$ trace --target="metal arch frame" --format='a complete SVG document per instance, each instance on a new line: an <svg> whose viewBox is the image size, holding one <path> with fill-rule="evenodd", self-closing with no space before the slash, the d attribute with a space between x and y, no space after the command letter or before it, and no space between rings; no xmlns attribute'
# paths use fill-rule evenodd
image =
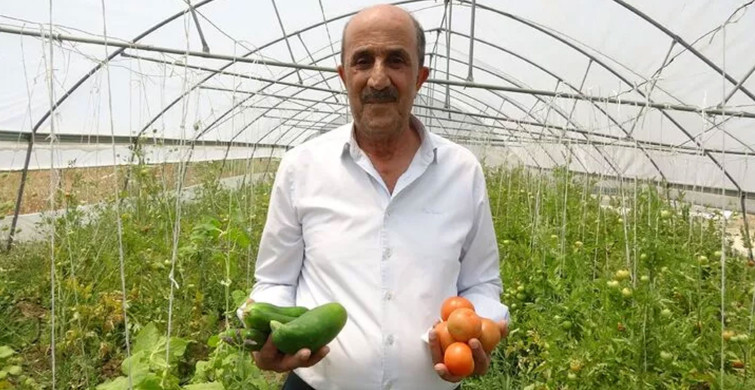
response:
<svg viewBox="0 0 755 390"><path fill-rule="evenodd" d="M259 46L252 50L239 57L248 57L262 50L282 41L287 40L290 36L298 35L302 33L318 27L356 14L359 11L355 11L334 17L324 21L312 24L301 29L287 34L281 37ZM143 128L138 135L140 135L147 129L161 116L170 109L182 99L187 96L202 84L218 73L211 73L210 75L194 84L193 86L176 98L150 120ZM431 0L400 0L390 4L397 5L408 4L427 1ZM221 67L219 73L236 63L232 61L226 65ZM290 73L296 73L296 69L294 71Z"/></svg>
<svg viewBox="0 0 755 390"><path fill-rule="evenodd" d="M41 126L51 116L52 112L67 100L71 95L74 92L105 65L125 50L125 48L115 50L104 60L98 63L67 90L64 95L60 97L46 113L42 115L32 128L31 135L29 141L20 183L16 201L14 213L9 232L8 237L6 250L10 250L12 245L21 205L23 195L28 174L28 168L30 163L31 155L34 143L34 135ZM216 0L203 0L196 4L190 5L186 10L176 13L144 31L131 40L134 44L155 31L170 23L174 20L199 8Z"/></svg>
<svg viewBox="0 0 755 390"><path fill-rule="evenodd" d="M723 75L725 79L734 85L733 93L738 90L742 92L752 100L755 101L755 95L743 86L743 83L739 82L715 64L707 57L701 53L679 36L648 15L642 12L638 9L622 0L614 0L614 2L643 19L647 22L684 47L684 48L706 64L718 74ZM748 75L753 73L751 70Z"/></svg>
<svg viewBox="0 0 755 390"><path fill-rule="evenodd" d="M32 133L34 133L56 108L61 104L84 82L101 68L105 64L124 50L117 50L105 60L99 63L86 75L63 95L53 106L37 123L33 129ZM143 38L152 32L169 23L176 18L189 12L194 8L198 8L213 1L214 0L205 0L184 11L178 13L162 22L138 36L135 41ZM620 0L614 0L631 11L639 15L674 39L678 38L658 23ZM697 145L700 150L705 150L683 127L671 117L665 110L661 110L664 115ZM704 152L726 175L729 180L741 191L741 187L710 153ZM326 20L321 23L307 27L306 29L298 32L296 34L353 14L353 13ZM17 218L25 179L22 178L22 181L17 202L16 212L14 216L14 223ZM587 54L556 36L531 25L529 25L553 37L585 55ZM689 47L687 48L715 69L715 64L709 63L711 61L697 52L693 48ZM608 67L598 61L598 63L626 83L631 86L625 79ZM739 90L746 91L744 87L736 84L736 80L727 75L730 82L734 83ZM429 0L410 0L408 1L401 1L394 4L405 4ZM491 8L490 10L515 19L523 23L522 20ZM29 151L26 154L28 159L33 145L33 137L30 137ZM277 43L291 35L290 34L270 43L271 44ZM490 8L480 4L475 5L483 9ZM25 164L24 174L28 171L28 164ZM11 244L13 235L11 230L9 245ZM462 3L469 3L469 1L459 0ZM686 44L686 42L680 41L680 43ZM639 90L638 93L642 94Z"/></svg>
<svg viewBox="0 0 755 390"><path fill-rule="evenodd" d="M504 100L505 101L509 101L516 106L523 112L534 119L536 120L538 119L533 116L532 116L530 112L526 110L518 104L514 104L513 101L495 93L493 94L495 94L500 98ZM618 174L618 170L602 153L597 147L596 149L601 155L616 173ZM567 117L562 113L559 110L559 114L563 117L569 122L575 125L576 126L580 126L576 124L575 124ZM208 130L212 127L212 125L207 127L204 131L196 136L198 137L202 135ZM581 161L580 162L580 166L581 164L586 171L587 171L587 169ZM281 79L282 79L293 73L294 72L292 72L287 75L282 76ZM542 101L547 104L544 100L539 97L536 98L541 101ZM547 125L543 125L544 128L549 128L551 127ZM546 151L546 154L550 156L553 161L553 159L551 155ZM505 114L504 114L498 110L496 110L496 111L505 116ZM327 60L327 57L320 60L322 61ZM495 75L494 73L495 76L500 78L501 76L499 75ZM659 172L663 177L663 174L660 170ZM230 110L228 111L231 111L236 108L235 107ZM259 90L264 90L265 87ZM302 86L302 88L307 88L304 86ZM325 81L327 84L327 80L322 80ZM335 55L338 53L332 53ZM555 159L554 162L555 164Z"/></svg>
<svg viewBox="0 0 755 390"><path fill-rule="evenodd" d="M584 127L574 122L571 117L565 113L557 106L555 106L539 96L534 95L539 102L541 102L547 106L550 112L551 108L568 123L577 128L582 128ZM533 119L538 120L532 114L532 109L527 110L516 100L501 94L494 90L486 90L502 100L504 102L508 102L520 110ZM499 75L477 65L471 64L469 65L475 69L478 69L495 77L519 87L518 83L514 82L503 76ZM600 149L596 147L596 151L601 155L617 175L619 174L618 168L606 157ZM549 130L553 136L552 129L556 128L547 124L547 115L543 122L543 128ZM588 170L584 163L580 161L578 156L569 149L571 154L578 159L579 164L587 171ZM455 58L450 60L463 64L464 62ZM462 78L454 74L453 76L460 79ZM453 90L456 94L459 90ZM659 171L662 177L665 175ZM435 56L442 56L440 53Z"/></svg>
<svg viewBox="0 0 755 390"><path fill-rule="evenodd" d="M488 104L476 99L473 99L479 103L483 104L486 106L491 108L510 121L519 124L520 121L515 120L508 117L507 115L500 111L488 105ZM234 138L243 132L246 128L254 123L258 118L257 118L253 121L249 123L237 133L238 134L232 138ZM306 91L306 89L302 88L302 89L298 91L293 95ZM431 108L431 109L438 110L442 110L447 111L447 109L443 109L432 107ZM547 125L538 123L538 125L542 126L543 127L548 127ZM316 85L326 81L327 80L323 80L314 85ZM547 151L546 150L546 155L549 155L553 161L552 155L551 157ZM527 130L523 128L522 127L522 131L527 132ZM246 92L244 93L248 93L252 94L252 92ZM471 106L470 104L465 102L466 105L470 105ZM310 107L314 107L314 103L313 105L309 106ZM269 131L271 131L275 130L275 128L274 128ZM463 95L468 96L470 95L463 94ZM468 113L461 113L466 115ZM329 92L331 91L327 91L325 92ZM497 120L499 120L499 121L503 118ZM206 130L209 130L209 126L208 129ZM262 139L261 137L260 140ZM555 159L554 162L555 164Z"/></svg>
<svg viewBox="0 0 755 390"><path fill-rule="evenodd" d="M560 126L552 126L552 128L572 132L590 135L597 137L618 139L616 140L621 140L624 138L604 134L600 134L574 129L564 128ZM511 121L519 124L523 123L538 126L550 127L539 123L526 123L523 121L517 121L506 118L490 118L499 121ZM256 77L228 72L222 72L223 75L231 75L239 77L243 77L256 79ZM310 89L320 90L332 94L340 91L318 88L311 85ZM457 112L457 114L475 117L481 115L470 112ZM168 61L149 59L151 61L155 61L172 65L176 65ZM204 68L197 66L193 66L189 65L189 67L199 68L206 71L215 71L212 69ZM282 84L297 87L301 87L297 84L282 82ZM671 145L657 143L653 145L659 146L674 147ZM274 96L281 99L287 99L294 95L288 97L284 96ZM477 99L472 99L489 107L489 105ZM654 144L649 142L634 141L644 144ZM241 93L253 94L253 93L245 91L236 91ZM307 89L299 89L296 94L303 92ZM264 93L255 93L264 96L271 95ZM513 131L517 131L509 128L504 128L504 130ZM439 110L444 110L433 106L432 109ZM472 106L469 103L461 101L466 105ZM210 89L216 89L211 87L203 87ZM226 91L232 92L231 89ZM209 126L206 130L210 130ZM279 102L281 105L283 102ZM327 103L332 105L333 103ZM575 140L574 138L568 138Z"/></svg>
<svg viewBox="0 0 755 390"><path fill-rule="evenodd" d="M482 39L468 36L462 33L454 32L452 31L451 33L485 44L497 50L502 51L515 57L539 69L554 78L559 82L564 84L582 96L581 88L577 88L562 78L551 71L524 56ZM624 127L605 110L592 99L588 99L588 101L620 129L629 136L629 134ZM655 168L663 180L666 180L666 176L660 168L644 149L643 153ZM617 175L619 174L617 168L612 166ZM585 77L589 71L589 65L585 73ZM602 155L598 147L594 148ZM573 123L570 117L567 122ZM588 139L587 134L584 139Z"/></svg>
<svg viewBox="0 0 755 390"><path fill-rule="evenodd" d="M543 33L564 44L576 51L589 58L628 85L633 85L628 80L612 68L599 59L587 53L582 49L567 41L561 37L537 25L530 21L512 14L487 6L477 3L476 7L504 16ZM739 184L714 156L707 152L703 152L724 174L731 183L741 192L743 191ZM693 141L698 148L704 150L691 134L663 109L659 111L684 134ZM640 91L635 89L638 94L649 102L654 103L651 98ZM469 3L469 0L457 0L463 3ZM657 28L659 24L655 21ZM646 16L650 21L650 18Z"/></svg>
<svg viewBox="0 0 755 390"><path fill-rule="evenodd" d="M649 147L655 151L667 151L671 148L679 150L683 153L699 155L700 148L682 147L671 144L649 141L642 141L614 135L594 133L574 128L565 128L561 126L553 126L552 128L571 133L584 134L599 138L617 141L634 142L640 143ZM522 122L502 117L497 117L486 114L467 112L416 104L415 107L473 118L479 117L502 123L510 122L516 124L525 124L533 126L545 126L539 123L529 122ZM513 133L532 133L526 130L516 129L511 127L491 125L480 121L474 122L466 122L456 119L438 118L439 121L446 121L491 127L508 132L510 134L494 133L502 137L509 137L508 140L537 140L534 138L525 138ZM598 145L628 147L632 145L619 145L605 141L567 137L568 141L575 141L575 143L589 145L590 141ZM269 96L280 99L284 99L288 97L242 90L237 90L236 93L264 96ZM305 106L299 109L289 108L253 107L258 109L291 110L299 112L314 112ZM286 102L302 105L296 100L318 103L323 103L317 100L298 97L291 97ZM726 151L729 155L752 156L752 154L746 152ZM234 90L213 87L201 87L205 89L232 92ZM724 153L724 150L712 149L705 149L713 153ZM418 116L436 119L438 117L415 113ZM330 105L337 104L343 107L348 105L344 103L337 103L329 102ZM471 96L471 99L489 107L491 107ZM419 98L429 98L428 94L422 94ZM470 96L461 92L457 91L457 95ZM317 111L317 113L329 113L326 111ZM233 145L242 144L242 142L234 142ZM468 106L469 102L459 101ZM202 140L198 142L216 142ZM547 139L560 139L556 137ZM227 141L223 145L228 145Z"/></svg>
<svg viewBox="0 0 755 390"><path fill-rule="evenodd" d="M137 139L159 118L184 98L207 81L234 64L236 62L232 61L215 72L211 72L208 76L191 86L188 90L181 94L166 106L143 127L137 135ZM288 38L292 36L297 35L323 25L326 25L334 21L342 19L358 13L360 11L356 11L344 14L310 25L291 33L285 34L281 37L257 47L241 56L245 58L277 43L285 40L287 42ZM390 4L397 5L415 3L430 0L402 0ZM213 122L210 126L216 123L226 115L236 109L241 102L232 107ZM195 137L191 144L191 149L193 150L196 139L207 132L210 127L207 127ZM296 68L292 72L279 78L277 82L278 83L293 73L299 74ZM330 50L335 54L336 50ZM271 85L277 83L271 81ZM270 86L268 84L265 88Z"/></svg>

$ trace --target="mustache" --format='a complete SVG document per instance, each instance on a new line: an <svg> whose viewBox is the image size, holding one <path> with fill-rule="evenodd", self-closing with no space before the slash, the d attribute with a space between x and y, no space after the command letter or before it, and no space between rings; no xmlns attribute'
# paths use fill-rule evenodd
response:
<svg viewBox="0 0 755 390"><path fill-rule="evenodd" d="M361 95L361 101L363 104L378 103L383 103L396 102L398 99L398 91L394 88L387 88L380 90L375 90L368 87Z"/></svg>

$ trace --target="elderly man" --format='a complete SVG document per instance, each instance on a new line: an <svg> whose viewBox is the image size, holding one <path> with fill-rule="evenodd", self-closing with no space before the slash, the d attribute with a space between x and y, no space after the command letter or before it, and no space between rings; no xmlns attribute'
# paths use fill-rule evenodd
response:
<svg viewBox="0 0 755 390"><path fill-rule="evenodd" d="M410 113L416 94L428 76L430 70L423 66L425 40L422 28L412 16L398 7L383 5L365 9L352 18L343 31L342 65L337 68L348 94L354 122L290 150L281 162L272 192L268 217L262 236L250 300L268 302L279 305L313 307L336 300L348 310L348 322L337 338L319 351L302 350L291 356L279 353L270 339L253 358L260 369L291 372L283 389L454 389L461 379L450 374L443 362L437 334L430 329L438 319L442 302L446 297L461 295L472 301L479 315L497 320L503 337L507 334L508 308L500 302L501 285L497 245L481 165L468 150L431 133ZM469 342L474 354L476 374L485 374L491 359L475 338Z"/></svg>

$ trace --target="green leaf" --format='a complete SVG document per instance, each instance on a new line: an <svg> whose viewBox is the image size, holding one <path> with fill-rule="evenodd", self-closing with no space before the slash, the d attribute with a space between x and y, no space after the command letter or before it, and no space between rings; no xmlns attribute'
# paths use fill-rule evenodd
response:
<svg viewBox="0 0 755 390"><path fill-rule="evenodd" d="M169 361L166 362L166 337L161 337L149 354L149 362L150 368L154 371L158 371L167 368L168 364L173 364L180 358L183 356L189 343L189 341L176 337L172 337L170 340L170 352Z"/></svg>
<svg viewBox="0 0 755 390"><path fill-rule="evenodd" d="M247 248L251 244L251 240L245 231L237 227L230 227L226 232L228 239L235 244L238 248Z"/></svg>
<svg viewBox="0 0 755 390"><path fill-rule="evenodd" d="M201 383L188 385L184 387L183 388L183 389L188 390L225 390L224 386L220 383L216 382L210 382L208 383Z"/></svg>
<svg viewBox="0 0 755 390"><path fill-rule="evenodd" d="M183 356L190 341L181 338L175 337L170 338L170 352L172 357L179 358ZM171 363L173 360L171 358Z"/></svg>
<svg viewBox="0 0 755 390"><path fill-rule="evenodd" d="M13 365L6 368L6 369L8 373L9 374L13 376L17 376L21 375L22 371L22 367L17 365Z"/></svg>
<svg viewBox="0 0 755 390"><path fill-rule="evenodd" d="M197 361L195 368L195 372L192 378L192 382L198 382L205 381L209 379L209 374L212 369L210 362L206 361Z"/></svg>
<svg viewBox="0 0 755 390"><path fill-rule="evenodd" d="M217 335L213 335L208 339L207 344L209 347L213 348L217 347L217 346L220 341L220 337Z"/></svg>
<svg viewBox="0 0 755 390"><path fill-rule="evenodd" d="M161 378L155 374L149 373L140 381L138 385L134 387L137 390L164 390L164 389L161 383Z"/></svg>
<svg viewBox="0 0 755 390"><path fill-rule="evenodd" d="M101 384L96 387L96 390L129 390L129 382L127 377L118 377L111 381Z"/></svg>
<svg viewBox="0 0 755 390"><path fill-rule="evenodd" d="M235 290L231 292L231 295L234 307L239 307L245 302L248 297L247 293L243 291L239 290Z"/></svg>
<svg viewBox="0 0 755 390"><path fill-rule="evenodd" d="M4 345L0 347L0 359L4 359L9 357L16 353L15 352L12 348Z"/></svg>
<svg viewBox="0 0 755 390"><path fill-rule="evenodd" d="M123 374L127 376L130 375L133 377L142 375L146 374L149 370L148 357L148 351L140 351L133 354L128 358L123 361L121 365L121 370Z"/></svg>
<svg viewBox="0 0 755 390"><path fill-rule="evenodd" d="M155 347L156 343L157 345L160 338L159 333L155 324L151 322L141 330L136 337L134 346L132 350L134 354L141 351L148 351Z"/></svg>

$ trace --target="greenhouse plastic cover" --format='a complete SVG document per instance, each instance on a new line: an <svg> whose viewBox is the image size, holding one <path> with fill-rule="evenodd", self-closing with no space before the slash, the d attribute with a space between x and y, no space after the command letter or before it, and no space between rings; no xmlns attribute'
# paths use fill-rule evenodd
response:
<svg viewBox="0 0 755 390"><path fill-rule="evenodd" d="M499 0L451 2L422 0L397 2L417 18L427 33L425 64L431 68L431 80L420 91L414 113L434 132L471 147L487 165L511 161L538 168L568 167L573 170L617 177L638 177L688 185L755 192L755 18L753 1L529 1ZM61 2L30 0L0 2L0 170L23 170L31 132L36 134L28 169L128 163L131 141L140 136L151 162L277 156L287 149L351 120L343 86L333 69L339 62L341 32L349 16L375 1L298 0L112 1L72 0Z"/></svg>

